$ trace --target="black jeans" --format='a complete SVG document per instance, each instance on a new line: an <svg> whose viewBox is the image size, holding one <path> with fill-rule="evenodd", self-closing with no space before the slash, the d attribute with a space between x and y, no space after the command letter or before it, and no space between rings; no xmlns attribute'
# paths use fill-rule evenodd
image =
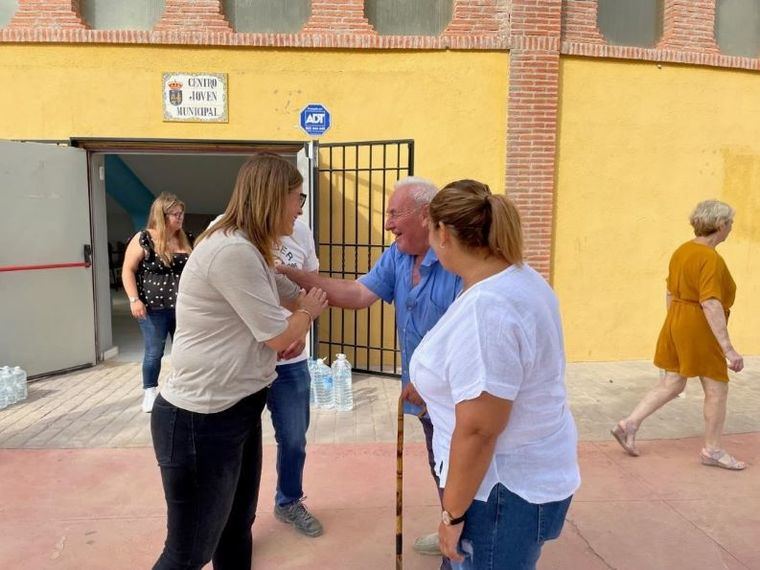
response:
<svg viewBox="0 0 760 570"><path fill-rule="evenodd" d="M160 469L168 511L167 536L163 551L153 568L157 570L180 570L200 569L212 559L214 570L250 570L252 557L252 529L258 498L262 461L261 414L268 396L265 389L243 399L232 407L219 413L207 414L194 413L174 406L158 395L151 416L151 429L154 448Z"/></svg>

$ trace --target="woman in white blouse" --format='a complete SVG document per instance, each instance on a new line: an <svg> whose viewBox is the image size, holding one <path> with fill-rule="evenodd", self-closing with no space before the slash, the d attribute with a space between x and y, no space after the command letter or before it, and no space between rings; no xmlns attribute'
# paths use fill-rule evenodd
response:
<svg viewBox="0 0 760 570"><path fill-rule="evenodd" d="M479 569L534 569L544 542L559 536L573 494L580 484L577 456L577 431L567 403L564 381L565 361L561 324L556 297L544 279L522 261L522 231L518 212L505 196L493 195L487 186L471 179L451 183L435 196L429 208L429 241L443 267L463 278L463 291L416 350L411 363L411 379L425 401L435 429L433 448L443 494L443 510L439 533L442 553L450 558L455 568Z"/></svg>

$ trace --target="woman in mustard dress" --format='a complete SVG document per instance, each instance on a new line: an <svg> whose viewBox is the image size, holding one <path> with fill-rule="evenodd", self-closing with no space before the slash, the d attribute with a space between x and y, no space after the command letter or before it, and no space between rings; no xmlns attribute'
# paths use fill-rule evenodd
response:
<svg viewBox="0 0 760 570"><path fill-rule="evenodd" d="M731 231L735 212L729 205L715 200L708 200L698 204L690 218L696 238L680 246L670 260L667 282L667 315L658 339L654 364L666 372L629 415L610 431L626 452L633 456L640 455L635 443L635 435L643 420L680 394L684 389L687 378L699 376L704 392L705 444L699 456L703 464L734 470L744 469L747 465L726 452L721 445L721 437L725 420L728 389L728 369L739 373L743 367L743 357L732 347L727 329L728 314L735 298L735 284L722 257L716 252L715 247L726 239Z"/></svg>

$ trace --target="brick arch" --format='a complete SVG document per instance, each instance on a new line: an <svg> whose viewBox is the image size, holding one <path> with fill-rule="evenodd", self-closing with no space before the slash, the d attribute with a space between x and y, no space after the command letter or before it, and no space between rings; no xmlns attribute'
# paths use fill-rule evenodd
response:
<svg viewBox="0 0 760 570"><path fill-rule="evenodd" d="M25 28L65 29L69 30L87 29L88 27L81 16L79 0L18 0L18 9L6 27L10 29Z"/></svg>
<svg viewBox="0 0 760 570"><path fill-rule="evenodd" d="M509 31L509 0L454 0L452 19L441 35L445 36L487 34L500 35L507 38Z"/></svg>
<svg viewBox="0 0 760 570"><path fill-rule="evenodd" d="M364 15L364 0L312 0L312 13L303 30L304 33L328 33L351 34L364 34L377 35L375 29Z"/></svg>
<svg viewBox="0 0 760 570"><path fill-rule="evenodd" d="M158 32L165 31L219 33L232 33L233 29L224 15L221 0L165 0L166 5L164 14L153 30Z"/></svg>
<svg viewBox="0 0 760 570"><path fill-rule="evenodd" d="M562 39L568 41L594 43L607 43L599 29L597 20L598 12L598 0L563 0Z"/></svg>
<svg viewBox="0 0 760 570"><path fill-rule="evenodd" d="M706 53L720 53L715 37L715 26L716 0L664 0L663 37L656 47L664 49L675 49L687 51L698 51Z"/></svg>

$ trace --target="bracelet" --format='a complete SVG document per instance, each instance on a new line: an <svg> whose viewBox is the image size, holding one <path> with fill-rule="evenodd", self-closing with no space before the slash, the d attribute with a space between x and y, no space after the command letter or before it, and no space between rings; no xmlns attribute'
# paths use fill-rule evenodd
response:
<svg viewBox="0 0 760 570"><path fill-rule="evenodd" d="M312 321L314 320L312 314L307 310L303 308L300 308L295 311L296 313L301 312L307 315L310 321Z"/></svg>

